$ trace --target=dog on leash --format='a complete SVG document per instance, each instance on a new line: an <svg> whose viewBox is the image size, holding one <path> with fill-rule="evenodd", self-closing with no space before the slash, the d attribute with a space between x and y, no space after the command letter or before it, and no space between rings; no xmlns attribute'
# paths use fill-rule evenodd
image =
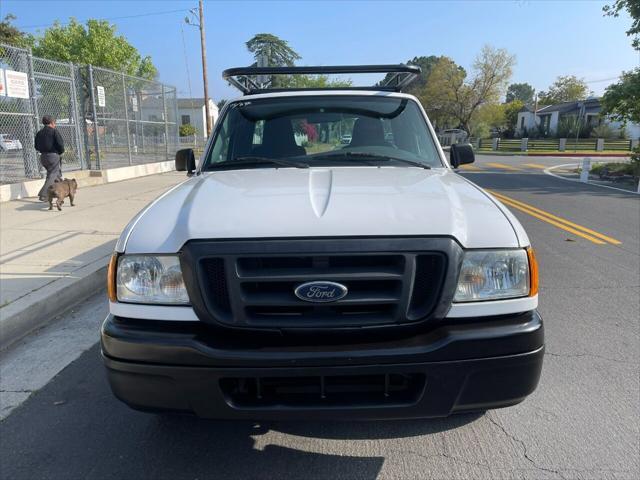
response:
<svg viewBox="0 0 640 480"><path fill-rule="evenodd" d="M75 179L69 179L65 178L54 181L56 182L48 188L48 194L49 210L53 210L53 199L56 198L56 208L60 211L66 197L68 196L70 200L70 205L74 207L74 199L77 189L77 183Z"/></svg>

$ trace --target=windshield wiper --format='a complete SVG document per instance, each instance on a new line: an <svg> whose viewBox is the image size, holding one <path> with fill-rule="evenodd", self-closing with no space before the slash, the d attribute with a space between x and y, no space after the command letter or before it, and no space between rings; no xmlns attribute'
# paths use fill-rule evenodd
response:
<svg viewBox="0 0 640 480"><path fill-rule="evenodd" d="M383 154L362 152L343 151L339 153L334 153L318 156L314 156L314 158L318 158L329 159L333 157L339 158L341 157L354 158L371 159L377 161L379 160L384 161L394 161L417 167L425 169L431 169L431 166L420 162Z"/></svg>
<svg viewBox="0 0 640 480"><path fill-rule="evenodd" d="M298 162L277 158L272 158L268 157L247 155L248 156L239 156L230 161L219 162L208 165L206 171L213 170L237 167L243 167L259 165L273 165L298 168L309 168L309 165L303 162Z"/></svg>

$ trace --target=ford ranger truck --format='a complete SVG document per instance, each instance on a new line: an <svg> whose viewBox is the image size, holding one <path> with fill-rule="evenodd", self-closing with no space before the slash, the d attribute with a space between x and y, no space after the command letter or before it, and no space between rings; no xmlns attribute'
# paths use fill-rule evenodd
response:
<svg viewBox="0 0 640 480"><path fill-rule="evenodd" d="M188 178L153 201L128 224L118 241L108 269L109 313L101 328L101 350L113 395L135 409L154 412L183 412L211 418L244 419L362 419L435 417L516 405L535 390L540 376L544 350L543 324L538 311L538 268L530 241L517 219L495 198L454 171L459 165L474 162L471 145L454 144L446 157L418 99L400 91L420 69L407 65L346 67L256 67L226 70L224 76L244 94L225 105L199 163L190 149L176 152L176 170L187 172ZM276 75L356 73L388 72L389 81L370 88L306 89L269 88L268 80Z"/></svg>

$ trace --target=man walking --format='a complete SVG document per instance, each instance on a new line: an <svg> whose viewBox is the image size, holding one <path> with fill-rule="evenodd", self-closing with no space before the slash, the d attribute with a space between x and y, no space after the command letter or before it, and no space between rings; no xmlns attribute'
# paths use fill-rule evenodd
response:
<svg viewBox="0 0 640 480"><path fill-rule="evenodd" d="M64 143L60 133L56 130L55 123L55 119L48 115L44 115L42 119L43 128L36 133L34 144L35 148L40 154L40 162L47 172L46 180L38 195L41 201L47 201L47 190L56 180L62 178L60 156L64 151Z"/></svg>

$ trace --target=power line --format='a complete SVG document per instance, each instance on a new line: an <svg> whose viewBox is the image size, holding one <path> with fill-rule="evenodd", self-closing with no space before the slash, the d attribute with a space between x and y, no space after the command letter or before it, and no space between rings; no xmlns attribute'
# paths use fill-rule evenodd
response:
<svg viewBox="0 0 640 480"><path fill-rule="evenodd" d="M620 79L620 76L614 76L616 77L604 78L606 79L590 80L583 82L588 84L592 83L598 83L608 81L616 80Z"/></svg>
<svg viewBox="0 0 640 480"><path fill-rule="evenodd" d="M132 15L115 17L96 19L97 20L108 20L106 21L136 18L154 16L189 11L189 9L184 8L182 9L172 10L168 11L152 12L141 14ZM50 24L30 25L20 26L16 26L16 28L23 29L40 28L49 27L55 25L55 22ZM63 23L58 23L61 25L66 25L70 22L65 22Z"/></svg>

